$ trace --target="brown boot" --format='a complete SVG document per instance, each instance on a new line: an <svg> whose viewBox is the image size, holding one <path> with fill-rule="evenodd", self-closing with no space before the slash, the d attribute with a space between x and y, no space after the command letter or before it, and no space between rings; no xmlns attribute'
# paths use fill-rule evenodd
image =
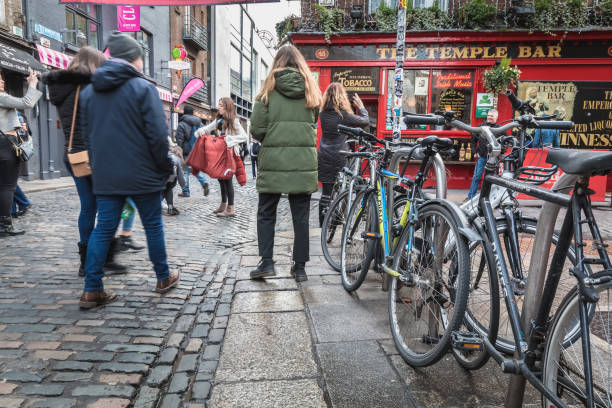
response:
<svg viewBox="0 0 612 408"><path fill-rule="evenodd" d="M115 293L102 290L103 291L87 292L83 292L83 293L79 301L79 307L82 309L89 309L108 304L113 302L117 299L117 295Z"/></svg>
<svg viewBox="0 0 612 408"><path fill-rule="evenodd" d="M214 209L213 213L217 214L225 211L227 206L227 203L221 203L219 207L215 210Z"/></svg>
<svg viewBox="0 0 612 408"><path fill-rule="evenodd" d="M180 273L177 271L171 271L169 278L162 281L158 281L156 287L155 292L160 293L165 293L177 286L180 280Z"/></svg>
<svg viewBox="0 0 612 408"><path fill-rule="evenodd" d="M217 213L218 218L219 217L234 217L235 215L235 209L234 205L228 205L226 209L223 212Z"/></svg>

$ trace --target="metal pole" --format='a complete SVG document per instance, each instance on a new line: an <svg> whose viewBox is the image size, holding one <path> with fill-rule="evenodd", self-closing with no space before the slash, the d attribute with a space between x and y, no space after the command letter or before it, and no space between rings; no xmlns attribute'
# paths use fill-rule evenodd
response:
<svg viewBox="0 0 612 408"><path fill-rule="evenodd" d="M545 202L541 209L538 219L534 241L535 242L531 258L525 296L524 296L521 322L523 331L527 334L531 322L535 317L539 308L548 265L551 243L556 220L561 207L556 204ZM526 379L520 375L512 375L506 397L505 408L518 408L522 407ZM574 186L577 179L576 175L563 174L552 187L553 191L565 190Z"/></svg>
<svg viewBox="0 0 612 408"><path fill-rule="evenodd" d="M403 90L404 68L405 41L406 21L406 6L407 0L399 0L398 5L397 30L396 53L396 64L394 73L395 79L395 93L393 113L393 140L397 140L401 137L401 133L402 103Z"/></svg>

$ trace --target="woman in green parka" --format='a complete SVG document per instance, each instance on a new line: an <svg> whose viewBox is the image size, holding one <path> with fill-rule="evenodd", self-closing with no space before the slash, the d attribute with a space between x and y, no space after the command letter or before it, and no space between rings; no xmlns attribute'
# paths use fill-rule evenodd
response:
<svg viewBox="0 0 612 408"><path fill-rule="evenodd" d="M302 55L295 46L285 45L278 50L270 73L256 99L251 119L251 132L254 138L262 143L259 154L258 173L256 185L259 196L257 221L259 253L262 259L258 266L250 275L252 279L275 276L273 257L274 235L277 206L282 194L288 194L294 229L293 265L290 272L298 282L306 280L305 264L309 259L309 214L311 194L318 190L317 173L316 125L321 98L321 93Z"/></svg>

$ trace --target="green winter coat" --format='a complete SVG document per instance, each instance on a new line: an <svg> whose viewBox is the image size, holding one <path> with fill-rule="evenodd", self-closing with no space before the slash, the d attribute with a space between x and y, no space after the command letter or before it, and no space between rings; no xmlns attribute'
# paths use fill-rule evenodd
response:
<svg viewBox="0 0 612 408"><path fill-rule="evenodd" d="M316 125L319 109L306 107L304 80L298 70L290 68L275 73L276 87L269 94L267 106L256 100L251 119L251 132L254 138L261 142L261 148L258 157L258 172L256 185L258 193L284 193L289 194L312 193L318 189L317 178Z"/></svg>

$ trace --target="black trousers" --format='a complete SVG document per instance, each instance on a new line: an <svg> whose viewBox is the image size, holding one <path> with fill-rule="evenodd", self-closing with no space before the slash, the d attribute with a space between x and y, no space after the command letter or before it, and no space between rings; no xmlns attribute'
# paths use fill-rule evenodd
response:
<svg viewBox="0 0 612 408"><path fill-rule="evenodd" d="M222 200L223 203L227 203L228 205L233 206L234 204L234 195L233 178L223 180L219 179L218 181L220 185Z"/></svg>
<svg viewBox="0 0 612 408"><path fill-rule="evenodd" d="M330 197L335 183L322 183L322 192L321 197L319 203L319 224L321 228L327 211L330 204Z"/></svg>
<svg viewBox="0 0 612 408"><path fill-rule="evenodd" d="M11 207L13 202L13 198L17 183L20 166L20 160L16 155L12 146L7 140L0 140L0 168L0 217L10 217ZM0 134L0 139L7 139L2 136Z"/></svg>
<svg viewBox="0 0 612 408"><path fill-rule="evenodd" d="M306 263L309 259L309 226L310 194L288 194L291 211L294 232L293 261L296 262ZM278 203L282 194L259 193L259 200L257 218L257 223L259 254L262 258L272 259L273 255L275 228Z"/></svg>

